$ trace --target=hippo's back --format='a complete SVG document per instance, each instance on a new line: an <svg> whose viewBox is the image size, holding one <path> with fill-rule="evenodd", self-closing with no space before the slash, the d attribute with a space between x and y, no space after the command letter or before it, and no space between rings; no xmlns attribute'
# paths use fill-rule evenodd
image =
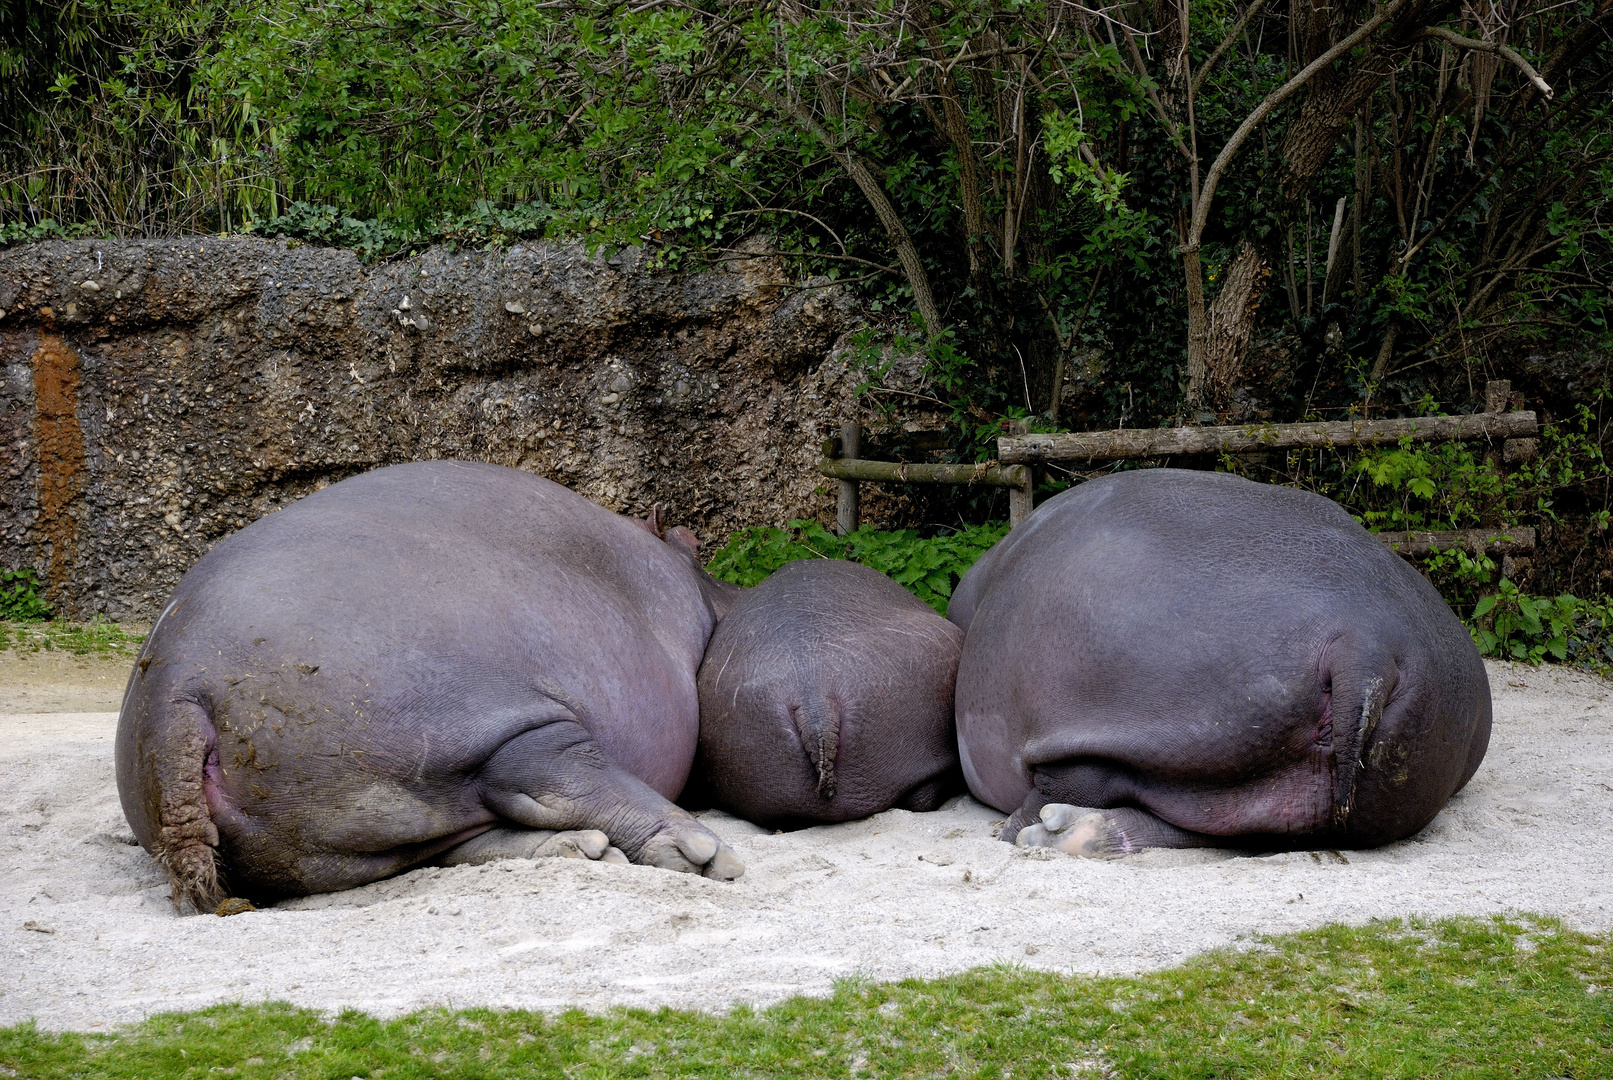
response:
<svg viewBox="0 0 1613 1080"><path fill-rule="evenodd" d="M838 560L812 559L789 563L742 597L714 631L700 672L701 728L696 770L719 807L746 819L770 825L851 820L889 809L930 810L954 791L957 769L952 703L961 633L900 585L870 567Z"/></svg>

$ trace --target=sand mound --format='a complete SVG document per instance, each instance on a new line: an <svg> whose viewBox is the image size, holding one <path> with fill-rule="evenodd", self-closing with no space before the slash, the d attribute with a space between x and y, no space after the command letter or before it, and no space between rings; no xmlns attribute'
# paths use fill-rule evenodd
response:
<svg viewBox="0 0 1613 1080"><path fill-rule="evenodd" d="M717 1008L827 991L834 978L932 976L999 961L1058 971L1118 973L1165 966L1244 936L1405 914L1444 915L1523 910L1557 915L1584 929L1613 925L1613 685L1576 672L1491 664L1497 719L1489 756L1470 786L1419 836L1377 851L1249 856L1218 852L1153 852L1109 864L1014 848L992 838L1001 815L964 798L931 815L893 811L862 822L777 836L717 813L703 816L747 861L746 877L731 885L650 869L554 859L419 871L347 893L316 897L226 919L174 916L163 876L135 843L120 811L112 775L112 713L0 712L0 1026L34 1018L45 1028L100 1029L161 1011L266 999L390 1015L431 1005L595 1009L618 1005Z"/></svg>

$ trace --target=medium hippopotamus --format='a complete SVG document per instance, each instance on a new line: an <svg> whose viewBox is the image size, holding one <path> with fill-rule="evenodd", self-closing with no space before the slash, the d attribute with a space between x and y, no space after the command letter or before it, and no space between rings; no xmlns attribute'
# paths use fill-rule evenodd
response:
<svg viewBox="0 0 1613 1080"><path fill-rule="evenodd" d="M557 852L619 858L731 880L744 869L732 850L673 802L687 779L699 731L695 676L711 631L735 591L704 574L688 534L617 515L556 484L515 469L439 460L378 469L323 489L225 539L185 574L142 649L124 696L116 743L117 780L123 808L137 838L169 870L175 903L211 910L227 893L269 898L351 888L421 864Z"/></svg>
<svg viewBox="0 0 1613 1080"><path fill-rule="evenodd" d="M694 777L717 807L767 826L853 820L888 809L931 810L961 786L952 715L954 682L963 633L894 581L867 566L842 561L813 559L790 563L741 596L715 631L699 673L700 737Z"/></svg>
<svg viewBox="0 0 1613 1080"><path fill-rule="evenodd" d="M975 797L1010 814L1003 838L1100 857L1159 846L1369 847L1405 837L1424 827L1476 771L1487 747L1492 709L1486 672L1469 634L1426 580L1327 498L1222 474L1156 469L1123 473L1082 484L1048 501L978 562L960 583L947 613L966 633L957 684L957 720L964 773Z"/></svg>

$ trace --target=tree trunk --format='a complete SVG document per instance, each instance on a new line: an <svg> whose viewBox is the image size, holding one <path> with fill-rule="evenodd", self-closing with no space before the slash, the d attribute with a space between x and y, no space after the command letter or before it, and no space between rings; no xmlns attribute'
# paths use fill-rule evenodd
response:
<svg viewBox="0 0 1613 1080"><path fill-rule="evenodd" d="M759 95L799 124L825 147L856 184L884 228L913 291L915 304L925 324L925 332L932 340L943 331L944 325L921 259L909 233L878 179L853 150L841 144L811 113L800 100L763 89Z"/></svg>
<svg viewBox="0 0 1613 1080"><path fill-rule="evenodd" d="M1340 138L1377 87L1382 84L1393 65L1385 62L1414 47L1422 26L1437 21L1456 8L1457 0L1412 0L1390 20L1388 32L1342 72L1323 71L1311 82L1283 141L1284 172L1281 187L1285 202L1291 210L1308 200L1311 187ZM1264 280L1270 273L1263 254L1245 241L1229 268L1211 320L1219 316L1220 330L1206 329L1217 338L1202 355L1202 362L1214 381L1216 394L1230 394L1241 365ZM1297 323L1301 311L1294 274L1294 244L1290 230L1286 238L1286 281L1291 309ZM1192 349L1192 317L1190 312L1190 368ZM1235 274L1244 276L1243 283L1234 283Z"/></svg>
<svg viewBox="0 0 1613 1080"><path fill-rule="evenodd" d="M1265 283L1272 273L1264 256L1256 245L1245 239L1223 273L1221 287L1209 309L1206 330L1205 360L1211 389L1209 399L1218 412L1230 406L1232 394L1241 373L1243 355L1254 326Z"/></svg>
<svg viewBox="0 0 1613 1080"><path fill-rule="evenodd" d="M1206 407L1206 386L1210 373L1207 351L1207 325L1203 289L1203 273L1197 246L1184 246L1181 251L1188 303L1187 400L1190 413L1198 413Z"/></svg>

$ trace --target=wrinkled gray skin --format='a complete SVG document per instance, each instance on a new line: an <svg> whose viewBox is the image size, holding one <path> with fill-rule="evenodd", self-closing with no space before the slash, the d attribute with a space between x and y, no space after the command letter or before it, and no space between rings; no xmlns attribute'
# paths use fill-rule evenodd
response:
<svg viewBox="0 0 1613 1080"><path fill-rule="evenodd" d="M124 811L137 837L171 872L175 901L208 911L228 893L264 898L348 889L433 860L471 862L512 855L564 854L621 859L733 879L744 869L730 849L673 803L690 770L698 732L696 672L712 629L736 590L707 578L694 555L693 535L615 515L555 483L509 468L461 462L424 462L380 469L331 486L258 521L222 542L184 576L145 644L126 691L116 740L117 778Z"/></svg>
<svg viewBox="0 0 1613 1080"><path fill-rule="evenodd" d="M1012 815L1003 838L1095 856L1122 854L1142 848L1242 845L1266 848L1375 846L1407 836L1424 827L1475 772L1487 748L1492 709L1486 673L1468 633L1425 579L1328 499L1222 474L1159 469L1124 473L1083 484L1050 500L977 563L959 584L948 617L967 631L957 684L957 719L964 772L975 797Z"/></svg>
<svg viewBox="0 0 1613 1080"><path fill-rule="evenodd" d="M906 590L872 568L843 561L814 559L789 563L738 600L714 633L699 674L700 740L694 776L716 805L750 821L776 826L851 820L889 809L932 810L961 787L952 714L954 681L963 633Z"/></svg>

